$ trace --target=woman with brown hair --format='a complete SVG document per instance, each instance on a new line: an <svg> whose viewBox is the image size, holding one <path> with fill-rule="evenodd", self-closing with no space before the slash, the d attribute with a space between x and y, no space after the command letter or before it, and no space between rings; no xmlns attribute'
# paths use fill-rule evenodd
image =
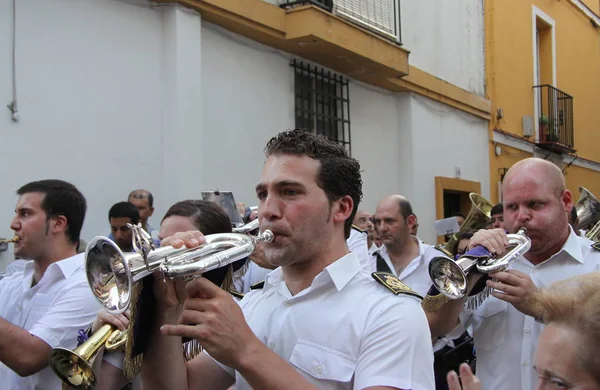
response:
<svg viewBox="0 0 600 390"><path fill-rule="evenodd" d="M538 319L547 325L539 337L535 360L535 367L538 374L537 390L556 389L600 390L600 319L600 271L578 276L554 283L550 287L538 290L533 297ZM479 381L472 373L467 365L463 364L460 368L462 390L478 390L482 387ZM450 390L460 390L461 386L456 372L450 372L447 377Z"/></svg>

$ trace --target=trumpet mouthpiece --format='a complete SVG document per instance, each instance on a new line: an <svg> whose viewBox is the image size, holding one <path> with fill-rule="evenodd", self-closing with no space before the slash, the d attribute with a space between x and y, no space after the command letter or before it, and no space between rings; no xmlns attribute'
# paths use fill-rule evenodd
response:
<svg viewBox="0 0 600 390"><path fill-rule="evenodd" d="M0 243L15 243L19 241L19 237L17 236L15 236L9 239L0 239Z"/></svg>

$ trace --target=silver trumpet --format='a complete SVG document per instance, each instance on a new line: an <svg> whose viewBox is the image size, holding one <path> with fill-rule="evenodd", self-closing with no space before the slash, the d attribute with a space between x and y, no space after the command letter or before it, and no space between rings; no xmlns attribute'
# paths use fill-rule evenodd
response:
<svg viewBox="0 0 600 390"><path fill-rule="evenodd" d="M526 235L526 230L523 228L516 233L507 235L509 243L507 250L502 256L497 256L488 254L480 256L465 254L455 261L447 257L437 257L431 260L429 267L429 274L434 285L440 293L450 299L459 299L464 297L468 293L469 288L467 275L474 271L485 274L503 271L519 257L525 254L531 248L531 240Z"/></svg>
<svg viewBox="0 0 600 390"><path fill-rule="evenodd" d="M235 228L231 229L233 233L247 233L252 231L258 228L259 226L259 222L258 218L242 226Z"/></svg>
<svg viewBox="0 0 600 390"><path fill-rule="evenodd" d="M88 282L95 296L107 311L112 314L120 314L127 310L130 305L134 283L156 271L160 272L167 279L190 278L205 272L222 267L249 256L258 242L271 242L275 237L269 229L256 236L234 233L213 234L205 236L205 243L195 248L182 247L177 249L171 246L155 248L151 236L142 229L141 225L131 226L135 253L123 253L113 241L105 237L96 237L89 242L85 252L85 265Z"/></svg>

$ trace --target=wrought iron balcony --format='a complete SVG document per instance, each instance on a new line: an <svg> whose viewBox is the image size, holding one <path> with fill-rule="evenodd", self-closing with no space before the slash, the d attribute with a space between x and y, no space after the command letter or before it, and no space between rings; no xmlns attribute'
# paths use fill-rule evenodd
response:
<svg viewBox="0 0 600 390"><path fill-rule="evenodd" d="M558 89L550 85L540 85L533 87L538 99L538 129L539 135L538 146L550 150L561 153L569 153L574 152L573 105L573 97Z"/></svg>
<svg viewBox="0 0 600 390"><path fill-rule="evenodd" d="M400 33L400 0L289 0L279 0L280 7L285 8L289 8L298 5L315 5L351 22L395 42L397 44L401 44Z"/></svg>
<svg viewBox="0 0 600 390"><path fill-rule="evenodd" d="M282 0L279 7L286 8L298 5L314 5L322 8L330 12L332 11L333 7L333 0Z"/></svg>

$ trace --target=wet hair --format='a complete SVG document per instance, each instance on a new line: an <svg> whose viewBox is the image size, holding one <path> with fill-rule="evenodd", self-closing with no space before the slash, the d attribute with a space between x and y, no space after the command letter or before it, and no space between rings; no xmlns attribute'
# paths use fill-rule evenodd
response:
<svg viewBox="0 0 600 390"><path fill-rule="evenodd" d="M342 145L332 141L321 135L314 134L309 131L300 129L295 129L279 133L269 141L265 148L265 155L268 157L272 155L287 154L310 157L319 161L320 165L316 180L319 187L323 189L331 205L335 201L345 196L350 196L354 202L352 213L345 222L344 229L346 239L349 237L352 223L362 197L362 181L359 162L350 157Z"/></svg>
<svg viewBox="0 0 600 390"><path fill-rule="evenodd" d="M41 207L46 214L46 229L49 228L48 222L52 218L59 216L64 216L67 221L67 227L65 232L69 240L73 245L79 242L81 231L85 217L87 206L86 200L82 193L72 184L61 180L50 179L31 182L24 185L15 192L20 196L29 193L40 193L44 194Z"/></svg>

